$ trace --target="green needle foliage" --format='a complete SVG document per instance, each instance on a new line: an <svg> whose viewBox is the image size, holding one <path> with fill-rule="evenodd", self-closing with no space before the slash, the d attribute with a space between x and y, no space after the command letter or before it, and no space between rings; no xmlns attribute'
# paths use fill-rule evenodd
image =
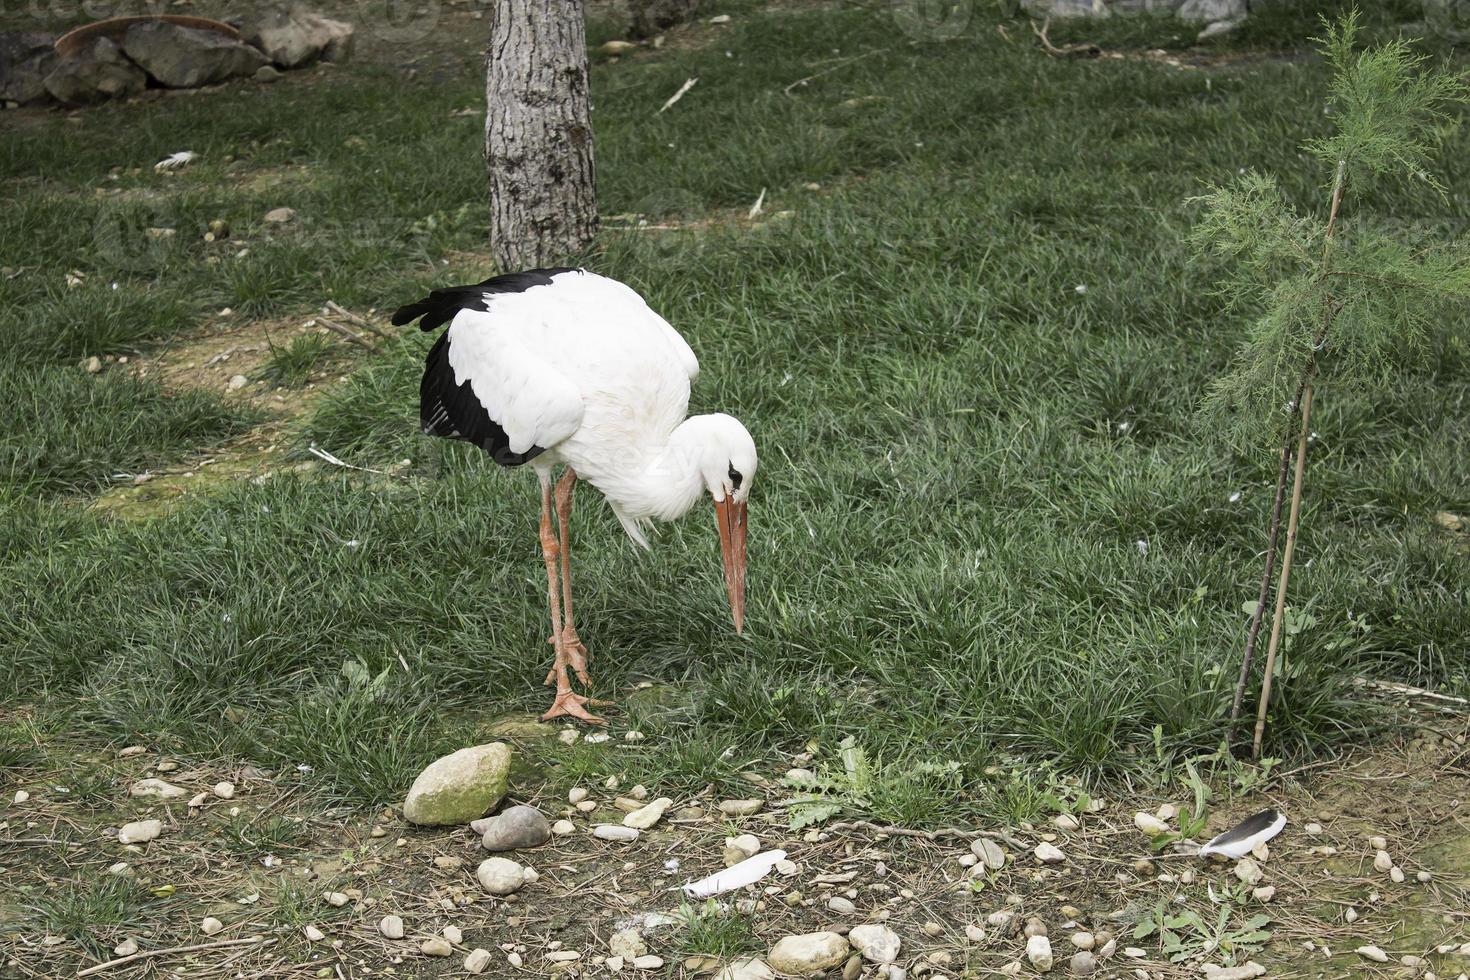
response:
<svg viewBox="0 0 1470 980"><path fill-rule="evenodd" d="M1255 315L1230 372L1215 382L1206 403L1207 414L1246 444L1281 447L1283 410L1292 415L1303 383L1320 371L1340 391L1373 389L1409 356L1421 351L1448 304L1470 300L1470 268L1464 250L1388 224L1366 209L1343 210L1344 195L1352 192L1355 204L1390 178L1443 195L1444 187L1429 171L1429 161L1454 123L1454 112L1467 98L1464 78L1432 67L1406 40L1394 40L1365 51L1354 50L1360 21L1355 11L1327 29L1319 44L1333 71L1328 108L1335 132L1302 146L1323 168L1327 201L1322 215L1298 213L1274 178L1252 171L1198 199L1205 210L1191 237L1199 253L1229 259L1231 269L1218 290L1229 308Z"/></svg>

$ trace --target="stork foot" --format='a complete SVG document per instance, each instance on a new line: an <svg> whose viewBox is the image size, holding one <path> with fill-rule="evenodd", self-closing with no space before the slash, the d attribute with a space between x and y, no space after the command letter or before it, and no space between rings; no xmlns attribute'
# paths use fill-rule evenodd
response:
<svg viewBox="0 0 1470 980"><path fill-rule="evenodd" d="M591 684L587 668L588 651L574 629L568 628L562 631L560 646L557 642L558 637L554 635L547 642L558 648L556 658L544 681L545 686L555 686L559 667L563 665L569 667L583 684Z"/></svg>
<svg viewBox="0 0 1470 980"><path fill-rule="evenodd" d="M591 698L567 689L557 694L551 707L541 716L541 720L548 721L554 718L566 716L578 719L589 724L601 725L605 723L605 719L590 713L587 709L587 705L596 706L608 705L612 703Z"/></svg>

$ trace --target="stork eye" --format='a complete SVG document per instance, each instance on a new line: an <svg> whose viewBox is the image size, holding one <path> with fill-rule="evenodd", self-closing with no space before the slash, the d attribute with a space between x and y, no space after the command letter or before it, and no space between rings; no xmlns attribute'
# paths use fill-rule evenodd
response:
<svg viewBox="0 0 1470 980"><path fill-rule="evenodd" d="M742 474L735 469L732 462L728 469L728 474L731 484L733 490L739 490L743 480Z"/></svg>

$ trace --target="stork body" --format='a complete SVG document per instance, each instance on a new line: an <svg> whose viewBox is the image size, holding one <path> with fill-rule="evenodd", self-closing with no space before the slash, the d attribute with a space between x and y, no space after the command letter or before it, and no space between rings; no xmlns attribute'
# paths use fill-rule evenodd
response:
<svg viewBox="0 0 1470 980"><path fill-rule="evenodd" d="M531 465L542 482L541 542L547 569L555 660L547 682L557 684L556 701L544 717L567 715L598 722L586 707L590 699L571 690L568 669L587 684L586 654L573 621L568 527L575 481L580 478L601 491L631 539L647 549L646 524L652 520L674 520L688 512L705 491L715 500L728 591L737 630L743 627L745 556L745 504L757 463L754 444L745 428L728 414L686 417L690 387L699 370L697 359L683 338L629 286L582 270L546 269L499 276L475 285L442 289L394 314L395 325L418 319L424 331L450 324L428 354L421 390L421 420L424 433L474 442L505 466ZM560 533L551 531L551 510L556 509ZM556 467L566 469L552 491Z"/></svg>

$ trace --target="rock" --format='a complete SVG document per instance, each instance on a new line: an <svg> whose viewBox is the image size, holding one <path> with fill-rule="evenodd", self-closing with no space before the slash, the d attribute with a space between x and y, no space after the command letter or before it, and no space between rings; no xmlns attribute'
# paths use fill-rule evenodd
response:
<svg viewBox="0 0 1470 980"><path fill-rule="evenodd" d="M763 799L737 799L721 801L717 806L721 813L727 816L750 816L760 811L765 803Z"/></svg>
<svg viewBox="0 0 1470 980"><path fill-rule="evenodd" d="M349 902L349 897L345 894L341 892L330 891L323 894L323 900L329 905L340 908L345 906Z"/></svg>
<svg viewBox="0 0 1470 980"><path fill-rule="evenodd" d="M580 787L576 787L568 792L568 801L573 805L579 804L588 799L589 792L586 788Z"/></svg>
<svg viewBox="0 0 1470 980"><path fill-rule="evenodd" d="M1094 949L1096 945L1096 938L1093 934L1083 931L1074 933L1070 936L1070 940L1073 946L1079 950L1089 951Z"/></svg>
<svg viewBox="0 0 1470 980"><path fill-rule="evenodd" d="M126 57L115 41L101 36L87 49L75 55L56 61L44 79L44 86L54 99L70 105L81 105L139 94L147 87L148 75Z"/></svg>
<svg viewBox="0 0 1470 980"><path fill-rule="evenodd" d="M130 786L129 794L134 797L151 797L165 799L174 799L181 798L187 795L187 791L182 788L156 778L147 778L135 782Z"/></svg>
<svg viewBox="0 0 1470 980"><path fill-rule="evenodd" d="M759 839L749 833L726 839L723 854L723 861L728 868L757 854L760 849Z"/></svg>
<svg viewBox="0 0 1470 980"><path fill-rule="evenodd" d="M635 828L609 824L599 824L593 830L593 836L603 840L617 842L630 842L637 839L640 832Z"/></svg>
<svg viewBox="0 0 1470 980"><path fill-rule="evenodd" d="M784 937L773 946L766 960L772 970L778 973L807 977L838 966L847 959L849 952L848 939L836 933L825 931Z"/></svg>
<svg viewBox="0 0 1470 980"><path fill-rule="evenodd" d="M1181 20L1190 23L1206 23L1233 20L1246 16L1246 0L1185 0L1177 9L1176 14Z"/></svg>
<svg viewBox="0 0 1470 980"><path fill-rule="evenodd" d="M1002 966L999 971L1002 975L1012 977L1018 976L1023 970L1023 964L1019 961L1011 961Z"/></svg>
<svg viewBox="0 0 1470 980"><path fill-rule="evenodd" d="M1371 961L1381 963L1385 963L1389 962L1389 957L1387 953L1379 947L1371 945L1366 945L1356 948L1355 952L1360 956Z"/></svg>
<svg viewBox="0 0 1470 980"><path fill-rule="evenodd" d="M1015 913L1007 910L999 910L987 916L987 924L1003 936L1007 936L1016 931L1017 919Z"/></svg>
<svg viewBox="0 0 1470 980"><path fill-rule="evenodd" d="M1004 867L1007 858L1006 853L996 842L988 838L978 838L970 844L972 852L988 870L999 870Z"/></svg>
<svg viewBox="0 0 1470 980"><path fill-rule="evenodd" d="M1239 17L1230 19L1214 21L1206 25L1196 36L1197 42L1203 42L1232 33L1245 23L1246 17Z"/></svg>
<svg viewBox="0 0 1470 980"><path fill-rule="evenodd" d="M459 856L445 855L441 855L433 857L433 862L434 866L442 870L456 870L462 866L463 861Z"/></svg>
<svg viewBox="0 0 1470 980"><path fill-rule="evenodd" d="M463 934L461 929L454 925L447 925L441 931L441 936L448 942L454 945L460 945L463 941Z"/></svg>
<svg viewBox="0 0 1470 980"><path fill-rule="evenodd" d="M654 955L643 955L631 961L631 965L634 969L647 971L660 969L665 964L661 957Z"/></svg>
<svg viewBox="0 0 1470 980"><path fill-rule="evenodd" d="M116 956L121 957L130 956L138 951L139 947L137 941L131 938L127 938L114 947L113 951Z"/></svg>
<svg viewBox="0 0 1470 980"><path fill-rule="evenodd" d="M1215 964L1205 964L1203 968L1207 980L1251 980L1266 973L1266 967L1252 960L1245 963L1231 968L1221 967Z"/></svg>
<svg viewBox="0 0 1470 980"><path fill-rule="evenodd" d="M205 917L200 924L200 931L207 936L212 936L223 930L224 925L219 919L212 917Z"/></svg>
<svg viewBox="0 0 1470 980"><path fill-rule="evenodd" d="M1381 836L1371 836L1368 840L1369 846L1374 849L1379 851L1386 850L1388 846L1387 838Z"/></svg>
<svg viewBox="0 0 1470 980"><path fill-rule="evenodd" d="M584 813L590 813L594 811L598 808L598 804L592 800L584 800L575 805L578 811Z"/></svg>
<svg viewBox="0 0 1470 980"><path fill-rule="evenodd" d="M638 45L636 43L624 40L615 39L606 42L599 46L598 51L602 54L610 56L621 55L637 49Z"/></svg>
<svg viewBox="0 0 1470 980"><path fill-rule="evenodd" d="M430 764L415 780L406 797L403 808L403 818L414 824L432 826L463 824L478 818L501 801L507 791L512 752L505 743L490 743L457 751Z"/></svg>
<svg viewBox="0 0 1470 980"><path fill-rule="evenodd" d="M453 951L451 944L445 939L438 937L432 937L422 942L419 947L422 954L433 957L448 957L452 955Z"/></svg>
<svg viewBox="0 0 1470 980"><path fill-rule="evenodd" d="M571 834L575 832L575 825L569 820L561 819L552 824L551 830L554 835L563 836Z"/></svg>
<svg viewBox="0 0 1470 980"><path fill-rule="evenodd" d="M550 839L551 829L545 817L534 806L519 805L508 808L496 816L472 824L482 835L481 846L488 851L508 851L540 846Z"/></svg>
<svg viewBox="0 0 1470 980"><path fill-rule="evenodd" d="M861 975L863 968L863 958L861 954L853 953L844 964L842 970L842 976L843 980L856 980Z"/></svg>
<svg viewBox="0 0 1470 980"><path fill-rule="evenodd" d="M476 948L467 955L463 965L466 972L477 975L485 972L491 961L491 955L489 951L483 948Z"/></svg>
<svg viewBox="0 0 1470 980"><path fill-rule="evenodd" d="M27 790L17 790L14 795L13 802L16 805L20 805L30 801L31 795Z"/></svg>
<svg viewBox="0 0 1470 980"><path fill-rule="evenodd" d="M290 69L302 67L315 61L338 62L347 60L352 51L355 31L354 26L299 7L268 7L243 19L239 26L242 38L262 51L269 60L279 68Z"/></svg>
<svg viewBox="0 0 1470 980"><path fill-rule="evenodd" d="M485 891L494 895L508 895L518 891L526 884L537 879L534 870L506 858L494 857L481 862L476 871L476 877Z"/></svg>
<svg viewBox="0 0 1470 980"><path fill-rule="evenodd" d="M1381 873L1387 873L1393 866L1393 860L1386 850L1379 849L1374 856L1373 868Z"/></svg>
<svg viewBox="0 0 1470 980"><path fill-rule="evenodd" d="M1157 837L1170 831L1167 823L1152 814L1140 811L1134 814L1133 822L1135 827L1150 838Z"/></svg>
<svg viewBox="0 0 1470 980"><path fill-rule="evenodd" d="M84 370L89 374L97 374L101 372L103 367L101 359L97 355L92 355L87 358L83 365Z"/></svg>
<svg viewBox="0 0 1470 980"><path fill-rule="evenodd" d="M622 821L624 826L638 830L648 829L655 825L663 816L669 807L673 805L673 800L666 797L661 797L636 810L628 813Z"/></svg>
<svg viewBox="0 0 1470 980"><path fill-rule="evenodd" d="M266 212L262 219L269 224L287 224L297 220L298 214L294 209L287 207L277 207ZM425 775L436 765L454 758L462 753L480 753L495 746L501 746L506 751L506 768L508 773L509 748L502 743L489 743L489 744L463 750L446 757L433 764L425 771ZM458 765L466 765L470 763L461 761Z"/></svg>
<svg viewBox="0 0 1470 980"><path fill-rule="evenodd" d="M1405 874L1401 867L1395 866L1391 867L1389 873L1391 880L1395 883L1403 883L1405 880Z"/></svg>
<svg viewBox="0 0 1470 980"><path fill-rule="evenodd" d="M217 797L225 800L232 799L235 794L236 789L234 783L227 781L223 781L216 784L212 787L213 794Z"/></svg>
<svg viewBox="0 0 1470 980"><path fill-rule="evenodd" d="M1041 842L1035 849L1033 853L1038 861L1045 864L1059 863L1065 860L1065 854L1057 847L1047 842Z"/></svg>
<svg viewBox="0 0 1470 980"><path fill-rule="evenodd" d="M1028 938L1036 936L1049 936L1049 930L1042 920L1033 916L1027 920L1022 933Z"/></svg>
<svg viewBox="0 0 1470 980"><path fill-rule="evenodd" d="M395 940L402 939L405 933L405 924L402 918L397 915L390 914L383 917L378 924L378 930L384 937Z"/></svg>
<svg viewBox="0 0 1470 980"><path fill-rule="evenodd" d="M1080 827L1080 823L1074 815L1065 813L1057 816L1053 821L1054 826L1061 830L1068 832L1077 831Z"/></svg>
<svg viewBox="0 0 1470 980"><path fill-rule="evenodd" d="M309 941L314 942L318 942L322 941L326 938L324 933L315 925L307 925L303 930L304 937Z"/></svg>
<svg viewBox="0 0 1470 980"><path fill-rule="evenodd" d="M127 823L121 827L118 834L118 841L124 845L145 843L154 840L161 834L162 824L160 820L153 819Z"/></svg>
<svg viewBox="0 0 1470 980"><path fill-rule="evenodd" d="M607 942L610 955L627 960L633 960L640 956L645 955L648 951L640 931L636 929L626 929L614 933Z"/></svg>
<svg viewBox="0 0 1470 980"><path fill-rule="evenodd" d="M148 21L131 26L122 37L120 45L124 53L153 79L165 87L188 88L217 83L235 77L251 75L267 61L261 52L248 44L218 32L159 21Z"/></svg>
<svg viewBox="0 0 1470 980"><path fill-rule="evenodd" d="M271 83L279 80L282 76L281 71L272 65L267 64L262 66L251 76L255 81L263 83Z"/></svg>
<svg viewBox="0 0 1470 980"><path fill-rule="evenodd" d="M613 972L620 972L624 965L624 959L619 956L610 956L604 962L605 967Z"/></svg>
<svg viewBox="0 0 1470 980"><path fill-rule="evenodd" d="M45 79L55 65L57 58L53 45L53 36L45 33L26 31L0 31L0 100L23 105L48 101L50 94L45 85Z"/></svg>
<svg viewBox="0 0 1470 980"><path fill-rule="evenodd" d="M234 391L244 388L248 383L248 378L244 375L237 374L231 377L227 385L228 390Z"/></svg>
<svg viewBox="0 0 1470 980"><path fill-rule="evenodd" d="M1252 891L1252 898L1257 901L1264 903L1269 902L1274 898L1276 890L1274 886L1268 886L1255 887Z"/></svg>
<svg viewBox="0 0 1470 980"><path fill-rule="evenodd" d="M985 929L973 924L967 924L965 927L965 933L967 940L973 943L981 943L985 941L987 937Z"/></svg>
<svg viewBox="0 0 1470 980"><path fill-rule="evenodd" d="M944 928L940 923L932 921L927 921L921 927L923 932L930 937L935 938L942 936L944 932Z"/></svg>
<svg viewBox="0 0 1470 980"><path fill-rule="evenodd" d="M874 963L892 963L896 961L901 947L901 940L896 932L882 924L865 924L854 927L849 933L848 940L852 947L866 959Z"/></svg>
<svg viewBox="0 0 1470 980"><path fill-rule="evenodd" d="M715 980L773 980L775 975L771 968L761 959L744 959L732 962L716 975Z"/></svg>
<svg viewBox="0 0 1470 980"><path fill-rule="evenodd" d="M1026 955L1033 968L1040 972L1048 972L1053 968L1054 959L1049 939L1044 935L1034 935L1027 939L1026 948Z"/></svg>
<svg viewBox="0 0 1470 980"><path fill-rule="evenodd" d="M856 907L852 901L842 896L834 896L827 901L826 906L829 910L837 913L841 915L851 915L856 911Z"/></svg>
<svg viewBox="0 0 1470 980"><path fill-rule="evenodd" d="M1320 835L1323 831L1323 827L1320 823L1310 822L1303 826L1304 832L1312 836Z"/></svg>
<svg viewBox="0 0 1470 980"><path fill-rule="evenodd" d="M1096 971L1097 967L1096 958L1092 952L1085 950L1079 950L1071 956L1069 963L1069 971L1074 975L1083 976L1090 975Z"/></svg>
<svg viewBox="0 0 1470 980"><path fill-rule="evenodd" d="M1235 865L1234 872L1235 876L1248 886L1256 886L1263 877L1263 872L1257 863L1251 858L1244 858Z"/></svg>

